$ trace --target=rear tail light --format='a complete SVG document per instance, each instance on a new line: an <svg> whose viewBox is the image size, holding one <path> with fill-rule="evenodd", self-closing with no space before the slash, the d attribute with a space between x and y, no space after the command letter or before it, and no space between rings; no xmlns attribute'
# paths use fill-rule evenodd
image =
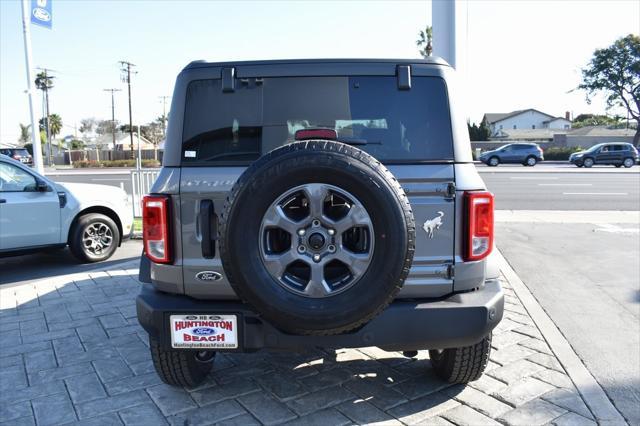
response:
<svg viewBox="0 0 640 426"><path fill-rule="evenodd" d="M143 203L143 239L145 254L152 261L156 263L170 263L172 260L169 227L169 218L170 200L168 196L152 195L144 196Z"/></svg>
<svg viewBox="0 0 640 426"><path fill-rule="evenodd" d="M465 253L465 260L471 261L480 260L488 256L492 250L494 238L494 196L489 192L484 191L480 192L465 192L465 201L467 213L467 233Z"/></svg>
<svg viewBox="0 0 640 426"><path fill-rule="evenodd" d="M22 157L21 156L17 154L16 154L12 156L13 159L18 160Z"/></svg>

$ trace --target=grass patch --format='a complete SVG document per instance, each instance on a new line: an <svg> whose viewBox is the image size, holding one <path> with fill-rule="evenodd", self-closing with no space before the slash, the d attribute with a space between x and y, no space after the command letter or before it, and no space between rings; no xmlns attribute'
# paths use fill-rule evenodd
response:
<svg viewBox="0 0 640 426"><path fill-rule="evenodd" d="M133 223L133 229L135 233L141 233L142 231L142 218L136 217L135 216Z"/></svg>

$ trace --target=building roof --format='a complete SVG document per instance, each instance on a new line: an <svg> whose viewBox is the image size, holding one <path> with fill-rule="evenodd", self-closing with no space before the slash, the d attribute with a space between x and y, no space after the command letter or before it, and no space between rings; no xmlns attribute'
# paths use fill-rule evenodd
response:
<svg viewBox="0 0 640 426"><path fill-rule="evenodd" d="M543 123L550 123L558 120L562 120L570 123L572 122L564 117L555 117L548 120L543 121Z"/></svg>
<svg viewBox="0 0 640 426"><path fill-rule="evenodd" d="M635 129L615 128L611 128L604 126L586 126L579 128L573 129L566 134L569 136L592 136L596 137L607 136L634 136L636 131Z"/></svg>
<svg viewBox="0 0 640 426"><path fill-rule="evenodd" d="M506 129L500 130L493 140L500 140L504 139L509 140L552 140L555 134L562 134L567 132L567 130L553 129L542 128L540 129Z"/></svg>
<svg viewBox="0 0 640 426"><path fill-rule="evenodd" d="M554 118L553 116L532 108L528 108L530 109L517 110L507 113L485 113L484 119L487 123L492 124L505 120L505 119L513 117L529 111L534 111L547 116L550 118Z"/></svg>

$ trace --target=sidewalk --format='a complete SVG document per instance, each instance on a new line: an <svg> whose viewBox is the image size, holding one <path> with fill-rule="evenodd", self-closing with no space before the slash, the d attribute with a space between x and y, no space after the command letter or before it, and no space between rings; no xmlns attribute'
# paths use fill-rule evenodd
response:
<svg viewBox="0 0 640 426"><path fill-rule="evenodd" d="M576 366L572 351L536 302L505 262L502 267L506 297L505 317L493 335L493 351L486 375L469 386L448 385L435 378L425 350L415 360L374 348L292 353L217 354L213 374L197 389L180 389L161 384L150 363L146 335L137 322L134 301L138 288L136 262L118 264L100 272L72 274L0 289L0 424L175 424L304 424L335 425L359 423L458 425L500 424L527 425L595 425L594 414L600 423L625 424L609 402L598 399L600 389L581 363ZM543 326L538 327L528 312ZM547 342L559 353L560 361Z"/></svg>

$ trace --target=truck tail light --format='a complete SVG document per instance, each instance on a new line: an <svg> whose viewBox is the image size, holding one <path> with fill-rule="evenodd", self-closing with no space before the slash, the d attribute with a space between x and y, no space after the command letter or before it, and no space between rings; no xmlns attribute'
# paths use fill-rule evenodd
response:
<svg viewBox="0 0 640 426"><path fill-rule="evenodd" d="M168 196L154 195L146 195L143 200L143 239L145 254L152 261L156 263L168 263L172 262L169 226L170 200Z"/></svg>
<svg viewBox="0 0 640 426"><path fill-rule="evenodd" d="M480 260L488 256L492 250L494 238L494 197L492 193L484 191L476 192L465 192L465 199L467 218L467 233L465 253L465 260L470 261Z"/></svg>

